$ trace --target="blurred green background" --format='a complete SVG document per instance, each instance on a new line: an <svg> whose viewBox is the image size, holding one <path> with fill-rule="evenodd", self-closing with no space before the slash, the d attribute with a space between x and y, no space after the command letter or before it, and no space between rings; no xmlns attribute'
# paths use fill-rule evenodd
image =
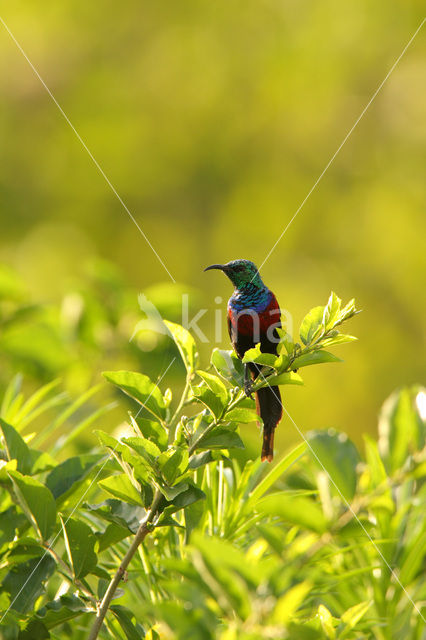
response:
<svg viewBox="0 0 426 640"><path fill-rule="evenodd" d="M1 209L0 270L2 387L18 369L29 387L59 375L72 395L99 381L102 368L136 367L156 379L165 370L174 352L169 340L144 333L128 343L140 314L136 295L143 291L169 319L180 321L180 294L189 292L191 309L210 308L199 324L208 337L214 338L214 309L223 309L232 289L222 274L201 271L210 263L245 257L260 265L424 17L422 1L325 1L261 0L257 2L137 1L92 3L64 0L4 3L1 15L172 274L174 284L83 148L4 27L0 25L0 172ZM302 431L332 426L345 430L359 443L363 432L374 432L378 407L394 387L421 381L424 371L426 135L426 27L422 28L376 99L261 270L264 279L293 318L295 332L308 309L325 302L332 288L346 301L353 296L364 311L347 328L361 340L339 350L346 364L315 367L305 373L306 388L284 390L288 410ZM285 418L279 428L278 449L300 438L293 425ZM178 363L165 375L164 386L180 384ZM255 426L247 427L249 444L258 447ZM109 416L111 425L126 417L117 411ZM206 364L210 345L199 345ZM223 315L223 347L229 348Z"/></svg>

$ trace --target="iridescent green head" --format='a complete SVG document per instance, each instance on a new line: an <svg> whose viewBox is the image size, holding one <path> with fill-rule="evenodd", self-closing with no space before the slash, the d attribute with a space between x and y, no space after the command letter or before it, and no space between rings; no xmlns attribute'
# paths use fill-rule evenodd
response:
<svg viewBox="0 0 426 640"><path fill-rule="evenodd" d="M249 260L237 259L224 264L215 264L211 265L204 270L205 271L213 269L218 269L223 271L229 278L235 287L235 288L240 289L250 283L260 288L265 287L255 264Z"/></svg>

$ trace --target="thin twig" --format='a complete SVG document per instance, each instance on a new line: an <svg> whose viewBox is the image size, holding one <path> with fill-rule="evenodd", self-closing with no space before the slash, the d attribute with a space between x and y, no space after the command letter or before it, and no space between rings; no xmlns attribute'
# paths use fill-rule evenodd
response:
<svg viewBox="0 0 426 640"><path fill-rule="evenodd" d="M158 506L162 496L161 492L157 490L154 495L150 510L146 518L139 528L135 536L131 545L111 581L99 607L96 618L87 640L96 640L100 631L111 602L118 586L123 577L128 566L139 546L146 536L152 529L151 524L157 513Z"/></svg>

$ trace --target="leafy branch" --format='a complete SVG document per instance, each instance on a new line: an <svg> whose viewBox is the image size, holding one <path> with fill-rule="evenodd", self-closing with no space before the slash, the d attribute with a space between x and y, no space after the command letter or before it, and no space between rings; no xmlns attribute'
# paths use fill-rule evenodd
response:
<svg viewBox="0 0 426 640"><path fill-rule="evenodd" d="M243 390L243 362L254 362L266 366L271 373L255 384L254 391L266 384L304 384L294 369L312 364L340 360L325 351L323 347L355 340L342 334L335 328L357 313L353 300L341 310L341 301L333 292L326 306L313 309L303 320L300 331L303 348L282 332L277 356L261 353L259 345L247 352L242 363L232 352L214 349L211 362L218 374L198 369L198 354L192 336L181 326L166 321L167 327L177 346L186 368L186 383L174 414L170 413L171 393L164 394L143 374L122 371L104 373L106 378L139 403L154 420L133 418L131 422L135 432L135 437L123 438L119 441L104 433L99 433L100 441L110 449L122 469L120 490L110 482L101 486L114 496L123 499L123 487L136 489L135 497L140 494L146 513L129 549L111 581L102 601L89 640L95 640L99 632L113 596L128 565L145 536L157 526L178 524L171 515L206 496L193 484L193 471L213 460L213 451L245 446L236 431L239 424L258 420L253 400L246 397ZM201 404L205 409L190 418L181 413L188 403Z"/></svg>
<svg viewBox="0 0 426 640"><path fill-rule="evenodd" d="M425 431L423 417L426 394L420 387L399 390L386 401L380 417L378 442L366 436L364 457L346 435L329 429L308 433L305 440L268 468L259 459L238 461L231 451L244 446L237 427L258 420L253 400L243 394L244 365L232 351L213 349L210 368L201 369L194 341L185 328L166 322L187 370L178 399L142 374L126 371L107 372L104 377L136 402L128 433L120 438L98 431L103 450L56 460L61 438L55 438L49 452L34 449L78 410L71 438L101 416L102 408L84 416L83 404L95 394L90 390L49 419L48 414L65 402L55 383L46 384L25 401L16 378L11 381L3 399L0 426L0 606L3 611L0 634L18 640L56 638L72 634L78 640L98 637L158 640L157 624L171 628L176 637L221 638L263 637L266 629L271 637L302 637L350 640L366 635L388 640L389 630L406 639L418 640L423 630L424 598L423 566L426 549L424 521ZM300 370L312 364L340 361L328 349L355 339L341 332L341 324L357 313L353 300L345 307L333 293L327 304L306 314L296 340L281 330L277 356L260 353L258 346L245 356L263 368L254 389L267 384L301 384ZM20 433L37 417L36 436Z"/></svg>

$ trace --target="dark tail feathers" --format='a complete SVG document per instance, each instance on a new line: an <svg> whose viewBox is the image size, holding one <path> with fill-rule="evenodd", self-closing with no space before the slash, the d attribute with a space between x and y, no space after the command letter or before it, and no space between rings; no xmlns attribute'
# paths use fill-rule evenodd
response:
<svg viewBox="0 0 426 640"><path fill-rule="evenodd" d="M282 417L282 407L280 391L276 385L272 387L266 387L259 389L256 393L256 404L257 412L263 420L263 443L261 456L261 460L271 462L273 458L274 433L275 429Z"/></svg>

